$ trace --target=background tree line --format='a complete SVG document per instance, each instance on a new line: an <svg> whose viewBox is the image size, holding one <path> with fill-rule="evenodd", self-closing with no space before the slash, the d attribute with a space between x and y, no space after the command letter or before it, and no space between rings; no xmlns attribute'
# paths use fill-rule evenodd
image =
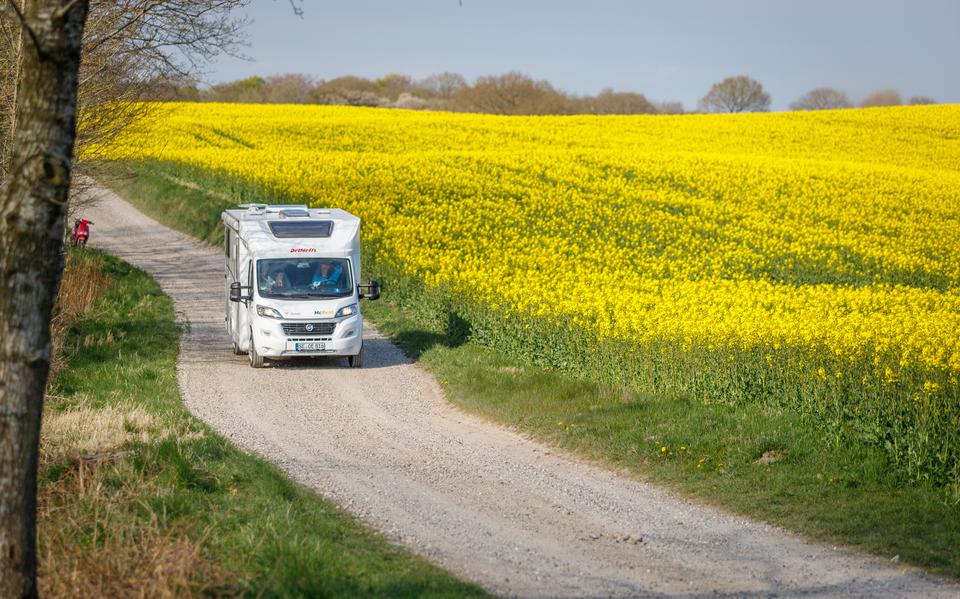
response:
<svg viewBox="0 0 960 599"><path fill-rule="evenodd" d="M489 113L507 115L584 114L676 114L684 112L680 102L653 102L641 93L616 91L608 88L593 96L580 96L559 90L546 80L540 80L515 71L504 74L478 77L472 84L459 74L446 72L419 79L400 74L390 74L373 80L350 75L323 81L297 73L261 77L257 76L202 88L193 83L168 82L154 98L188 101L323 104Z"/></svg>
<svg viewBox="0 0 960 599"><path fill-rule="evenodd" d="M391 74L375 79L347 76L324 80L297 73L253 77L202 87L193 82L171 79L150 86L148 99L213 102L314 104L376 107L515 115L638 114L682 114L686 112L682 103L677 101L659 102L650 100L642 93L604 89L596 95L576 95L556 88L548 81L534 78L521 72L512 71L504 74L481 76L471 83L457 73L445 72L418 79L403 74ZM743 75L727 78L713 85L699 102L695 112L731 113L769 111L772 99L760 82ZM858 103L852 102L844 92L830 87L819 87L808 92L789 105L789 110L812 110L936 103L932 98L915 96L905 100L895 89L883 89L871 93Z"/></svg>
<svg viewBox="0 0 960 599"><path fill-rule="evenodd" d="M724 113L755 112L764 112L770 109L771 97L764 89L761 83L744 75L727 78L713 85L699 103L699 110L703 112ZM884 89L871 92L859 104L855 105L843 91L830 87L817 87L806 93L789 105L789 110L820 110L852 108L856 106L865 108L888 106L932 104L936 103L933 99L925 96L913 96L906 102L895 89Z"/></svg>

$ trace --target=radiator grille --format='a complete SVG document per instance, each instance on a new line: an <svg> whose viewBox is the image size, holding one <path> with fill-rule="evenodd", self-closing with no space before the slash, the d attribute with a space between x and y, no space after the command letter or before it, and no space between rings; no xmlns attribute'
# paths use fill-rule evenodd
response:
<svg viewBox="0 0 960 599"><path fill-rule="evenodd" d="M285 334L290 335L305 335L326 336L332 334L336 326L337 322L322 322L292 323L282 323L282 327Z"/></svg>

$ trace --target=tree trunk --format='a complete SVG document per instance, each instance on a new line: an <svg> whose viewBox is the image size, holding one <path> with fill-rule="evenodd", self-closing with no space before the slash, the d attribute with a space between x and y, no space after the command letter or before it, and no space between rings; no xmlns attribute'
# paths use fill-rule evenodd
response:
<svg viewBox="0 0 960 599"><path fill-rule="evenodd" d="M22 49L10 170L5 189L0 190L0 598L36 597L36 483L40 420L50 358L49 319L63 269L62 243L76 129L77 83L82 35L88 7L87 0L26 0L22 14Z"/></svg>

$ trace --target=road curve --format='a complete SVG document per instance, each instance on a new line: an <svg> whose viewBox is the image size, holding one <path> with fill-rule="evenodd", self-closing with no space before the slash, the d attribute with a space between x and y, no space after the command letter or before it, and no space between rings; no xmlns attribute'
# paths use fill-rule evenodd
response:
<svg viewBox="0 0 960 599"><path fill-rule="evenodd" d="M224 328L223 252L156 223L107 190L98 190L99 202L84 215L94 221L91 244L148 271L173 299L178 316L186 325L177 372L181 393L189 409L239 446L273 461L294 479L328 497L412 551L497 594L512 597L662 597L735 596L960 597L960 587L885 560L807 542L776 528L691 503L663 490L569 458L535 442L464 413L447 404L434 380L369 325L365 332L365 369L348 369L339 361L288 363L260 370L250 369L246 357L232 355Z"/></svg>

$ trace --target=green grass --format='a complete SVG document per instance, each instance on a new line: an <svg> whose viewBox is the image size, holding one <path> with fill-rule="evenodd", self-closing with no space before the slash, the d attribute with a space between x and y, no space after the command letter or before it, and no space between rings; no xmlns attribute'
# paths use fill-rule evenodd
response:
<svg viewBox="0 0 960 599"><path fill-rule="evenodd" d="M891 466L889 454L874 443L857 441L855 435L831 433L790 408L790 403L710 402L690 391L638 393L633 386L580 373L581 377L524 357L523 347L500 347L495 340L481 338L482 323L470 323L442 293L428 297L414 285L386 287L382 302L364 304L365 314L439 378L450 401L468 411L524 431L554 445L667 486L689 496L754 518L765 520L822 541L856 547L960 579L960 504L940 486L918 483ZM140 175L117 187L120 193L162 222L216 243L220 210L231 202L207 190L219 190L245 201L297 201L244 182L189 167L152 162L126 165ZM194 221L164 208L170 202L190 202ZM781 456L774 463L758 463L764 454Z"/></svg>
<svg viewBox="0 0 960 599"><path fill-rule="evenodd" d="M105 176L104 183L124 197L130 198L135 197L138 208L158 221L211 244L218 245L223 243L223 228L220 214L224 209L235 207L238 203L263 201L259 193L252 191L251 185L226 178L221 178L197 183L191 180L191 171L181 173L176 167L160 168L147 167L139 162L124 163L108 163L101 165Z"/></svg>
<svg viewBox="0 0 960 599"><path fill-rule="evenodd" d="M114 258L85 249L82 260L95 262L109 275L110 289L87 316L74 324L65 343L66 365L52 386L46 407L41 489L40 547L43 586L49 594L119 595L144 591L148 585L168 585L171 594L238 594L262 597L485 596L483 592L393 545L326 500L290 481L275 466L241 451L187 412L179 397L175 371L180 333L170 301L148 275ZM86 453L102 459L77 460Z"/></svg>

